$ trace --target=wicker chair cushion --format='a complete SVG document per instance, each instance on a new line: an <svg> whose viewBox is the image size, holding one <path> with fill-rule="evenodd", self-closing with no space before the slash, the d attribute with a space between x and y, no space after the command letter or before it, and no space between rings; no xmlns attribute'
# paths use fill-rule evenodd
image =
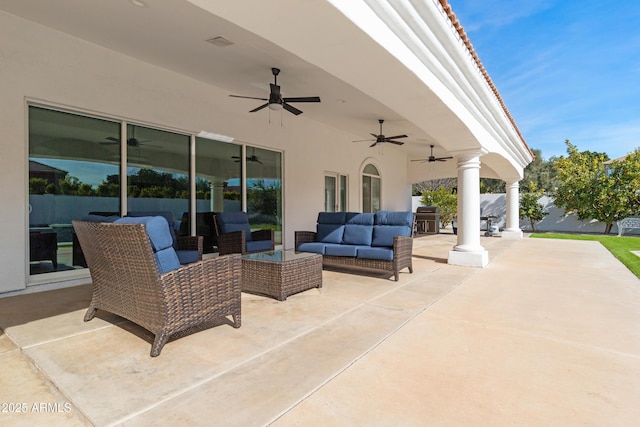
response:
<svg viewBox="0 0 640 427"><path fill-rule="evenodd" d="M220 228L220 232L223 234L241 231L245 231L245 238L247 242L251 241L251 232L247 214L244 212L221 212L216 214L216 220Z"/></svg>
<svg viewBox="0 0 640 427"><path fill-rule="evenodd" d="M157 263L158 269L161 274L179 268L181 265L175 250L173 247L173 242L169 228L169 225L164 217L160 216L155 216L151 217L125 217L115 221L115 223L132 224L144 224L154 252L154 257Z"/></svg>
<svg viewBox="0 0 640 427"><path fill-rule="evenodd" d="M388 261L392 261L394 257L393 248L373 247L359 247L357 253L357 258L366 259L372 259Z"/></svg>
<svg viewBox="0 0 640 427"><path fill-rule="evenodd" d="M175 250L176 254L179 260L180 264L184 265L196 262L198 262L200 257L198 251L190 250Z"/></svg>
<svg viewBox="0 0 640 427"><path fill-rule="evenodd" d="M169 226L169 231L171 236L173 248L177 250L178 248L177 238L173 226L173 214L169 211L132 211L127 214L127 216L132 217L151 217L160 216L165 218Z"/></svg>
<svg viewBox="0 0 640 427"><path fill-rule="evenodd" d="M272 249L272 244L271 240L263 240L259 241L247 241L246 244L246 251L249 252L254 252L267 251Z"/></svg>
<svg viewBox="0 0 640 427"><path fill-rule="evenodd" d="M373 228L373 236L371 246L378 247L393 247L394 241L394 236L411 236L411 228L407 226L397 225L387 225L381 226L376 224Z"/></svg>
<svg viewBox="0 0 640 427"><path fill-rule="evenodd" d="M120 219L120 216L115 215L109 216L105 216L94 214L90 214L81 219L83 220L81 221L90 222L105 222L110 223L114 222L119 219Z"/></svg>

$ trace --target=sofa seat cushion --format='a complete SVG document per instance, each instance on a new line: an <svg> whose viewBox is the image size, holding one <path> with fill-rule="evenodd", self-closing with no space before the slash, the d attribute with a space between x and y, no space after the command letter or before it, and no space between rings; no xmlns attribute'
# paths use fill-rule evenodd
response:
<svg viewBox="0 0 640 427"><path fill-rule="evenodd" d="M364 259L372 259L379 260L392 261L394 257L393 249L388 247L359 247L357 253L357 258Z"/></svg>
<svg viewBox="0 0 640 427"><path fill-rule="evenodd" d="M298 250L300 252L306 252L317 253L321 255L325 255L325 248L327 245L326 243L318 242L306 242L308 243L303 243L299 245Z"/></svg>
<svg viewBox="0 0 640 427"><path fill-rule="evenodd" d="M373 228L373 235L372 239L371 246L376 247L393 247L394 241L394 236L411 236L412 232L411 228L407 226L397 225L375 225Z"/></svg>
<svg viewBox="0 0 640 427"><path fill-rule="evenodd" d="M356 257L358 248L359 246L355 245L339 244L328 244L325 248L325 255L333 256L346 257Z"/></svg>
<svg viewBox="0 0 640 427"><path fill-rule="evenodd" d="M316 237L319 242L330 243L341 243L343 238L344 230L345 227L344 224L324 224L318 223L317 226L317 237Z"/></svg>
<svg viewBox="0 0 640 427"><path fill-rule="evenodd" d="M175 250L176 254L179 260L180 264L184 265L197 262L199 261L199 254L197 250Z"/></svg>
<svg viewBox="0 0 640 427"><path fill-rule="evenodd" d="M246 251L249 252L254 252L267 251L272 250L272 244L271 240L263 240L259 241L247 241L246 244Z"/></svg>

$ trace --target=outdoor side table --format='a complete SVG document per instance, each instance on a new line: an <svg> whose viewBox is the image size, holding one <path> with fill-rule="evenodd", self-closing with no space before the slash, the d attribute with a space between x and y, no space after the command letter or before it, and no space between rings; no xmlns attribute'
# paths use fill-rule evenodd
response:
<svg viewBox="0 0 640 427"><path fill-rule="evenodd" d="M284 302L288 296L310 289L322 287L322 256L314 253L296 252L292 250L276 250L242 255L242 291L262 295L270 296Z"/></svg>

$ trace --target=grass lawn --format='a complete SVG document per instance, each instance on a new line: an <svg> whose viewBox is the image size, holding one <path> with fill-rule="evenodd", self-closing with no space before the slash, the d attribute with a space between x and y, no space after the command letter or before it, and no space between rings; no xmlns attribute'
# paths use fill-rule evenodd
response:
<svg viewBox="0 0 640 427"><path fill-rule="evenodd" d="M568 239L571 240L587 240L598 241L604 246L633 273L640 278L640 257L630 251L640 251L640 238L636 237L627 237L592 235L572 234L540 233L533 233L530 237L537 238Z"/></svg>

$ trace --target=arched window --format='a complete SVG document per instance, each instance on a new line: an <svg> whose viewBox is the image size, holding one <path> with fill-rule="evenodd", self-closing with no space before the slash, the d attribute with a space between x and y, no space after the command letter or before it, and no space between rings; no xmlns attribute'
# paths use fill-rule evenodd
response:
<svg viewBox="0 0 640 427"><path fill-rule="evenodd" d="M362 211L367 212L374 213L381 209L381 183L380 174L377 168L372 164L368 164L363 168L362 179Z"/></svg>

